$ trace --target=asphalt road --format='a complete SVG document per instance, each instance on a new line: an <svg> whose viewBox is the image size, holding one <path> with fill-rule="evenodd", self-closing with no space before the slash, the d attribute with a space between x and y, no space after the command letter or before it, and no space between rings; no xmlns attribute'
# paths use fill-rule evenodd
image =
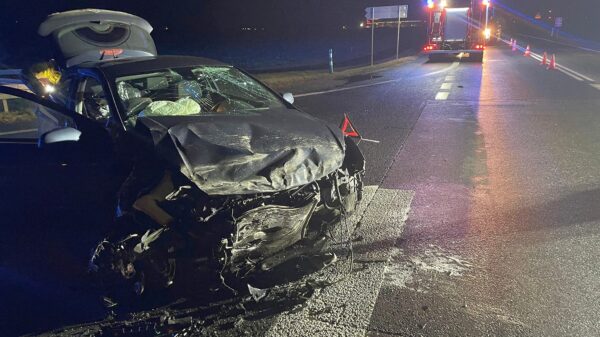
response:
<svg viewBox="0 0 600 337"><path fill-rule="evenodd" d="M215 335L305 336L600 336L600 209L597 205L600 200L600 131L600 60L596 52L543 44L532 46L535 52L554 46L562 71L545 69L536 61L501 45L487 50L483 65L465 60L431 63L422 57L393 69L347 79L347 83L319 92L299 92L296 105L336 125L346 112L363 136L380 142L362 142L361 146L367 158L367 190L364 211L357 218L361 240L355 244L355 266L345 277L311 294L302 306L259 317L238 316L211 332ZM348 261L343 259L333 270L346 268Z"/></svg>
<svg viewBox="0 0 600 337"><path fill-rule="evenodd" d="M390 83L300 98L298 104L306 110L317 114L327 108L326 119L347 112L365 137L381 140L380 144L362 143L368 160L369 182L384 188L415 191L404 233L396 243L398 250L389 264L368 329L369 336L600 336L600 213L598 205L600 201L600 132L600 58L598 53L532 40L533 52L547 50L556 54L563 71L546 70L538 61L502 46L488 48L483 65L472 63L428 63L421 59L397 69L379 74L375 81L398 80ZM370 85L362 82L350 85Z"/></svg>

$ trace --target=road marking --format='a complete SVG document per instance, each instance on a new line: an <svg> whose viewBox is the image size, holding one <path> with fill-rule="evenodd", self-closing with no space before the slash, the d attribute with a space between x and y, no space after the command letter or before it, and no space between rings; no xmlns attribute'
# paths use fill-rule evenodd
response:
<svg viewBox="0 0 600 337"><path fill-rule="evenodd" d="M13 131L4 132L0 132L0 136L12 135L21 133L25 133L37 131L39 129L35 128L37 129L28 129Z"/></svg>
<svg viewBox="0 0 600 337"><path fill-rule="evenodd" d="M596 83L594 83L592 84L590 85L598 90L600 90L600 84Z"/></svg>
<svg viewBox="0 0 600 337"><path fill-rule="evenodd" d="M363 238L354 245L354 258L355 266L352 274L347 274L347 261L340 261L324 271L325 275L333 284L322 289L318 296L311 296L300 309L285 312L274 317L265 336L270 337L289 336L293 337L308 336L349 336L364 337L370 325L371 317L378 298L390 257L398 251L397 240L401 237L414 195L414 191L377 188L375 185L364 188L365 196L373 196L362 216L356 234Z"/></svg>
<svg viewBox="0 0 600 337"><path fill-rule="evenodd" d="M557 63L556 62L557 70L579 81L584 81L595 82L595 80L574 70L567 67L561 64ZM534 53L532 51L531 56L533 57L531 58L541 62L543 58L540 54Z"/></svg>
<svg viewBox="0 0 600 337"><path fill-rule="evenodd" d="M395 79L359 85L352 86L320 91L306 93L294 95L296 97L304 97L331 93L357 89L375 86L381 85L398 82L406 80L406 78L402 78L398 79ZM421 75L415 77L417 78L426 77L431 76L450 71L454 69L459 66L459 62L454 62L449 66L440 70L428 73Z"/></svg>
<svg viewBox="0 0 600 337"><path fill-rule="evenodd" d="M405 79L393 79L395 80L390 80L373 83L366 84L353 86L320 91L294 95L296 97L304 97L324 94L344 91L362 88L380 85L396 82L398 82L403 80Z"/></svg>
<svg viewBox="0 0 600 337"><path fill-rule="evenodd" d="M448 96L449 96L449 92L438 92L435 97L435 100L447 100Z"/></svg>
<svg viewBox="0 0 600 337"><path fill-rule="evenodd" d="M448 75L447 77L446 75L445 81L447 82L451 82L455 80L455 76L453 75Z"/></svg>
<svg viewBox="0 0 600 337"><path fill-rule="evenodd" d="M452 86L452 83L443 83L441 87L440 86L440 90L450 90Z"/></svg>
<svg viewBox="0 0 600 337"><path fill-rule="evenodd" d="M520 34L518 35L530 37L536 39L545 41L550 42L554 44L565 46L572 48L580 49L581 50L593 52L600 53L600 50L597 50L584 47L570 45L547 39L534 36L525 34Z"/></svg>
<svg viewBox="0 0 600 337"><path fill-rule="evenodd" d="M438 74L447 72L454 69L458 67L460 63L457 61L455 61L449 66L440 70L428 73L417 77L426 77L436 75Z"/></svg>
<svg viewBox="0 0 600 337"><path fill-rule="evenodd" d="M578 76L590 82L595 82L595 80L591 78L565 66L561 64L557 64L558 67L570 72L577 76Z"/></svg>

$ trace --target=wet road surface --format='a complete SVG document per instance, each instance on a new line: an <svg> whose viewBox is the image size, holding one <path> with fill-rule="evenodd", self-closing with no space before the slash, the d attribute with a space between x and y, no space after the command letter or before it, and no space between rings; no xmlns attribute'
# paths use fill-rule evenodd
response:
<svg viewBox="0 0 600 337"><path fill-rule="evenodd" d="M377 181L382 176L382 188L415 191L404 233L396 244L399 250L389 264L368 331L370 336L595 336L600 332L600 272L599 268L600 204L600 132L600 92L595 81L600 80L599 59L591 52L568 53L561 48L569 67L587 75L579 80L561 72L545 70L537 61L500 46L487 51L484 65L462 62L456 67L431 76L422 76L438 70L443 64L418 63L393 72L394 76L408 77L403 81L379 87L361 88L359 93L348 91L327 98L340 103L353 116L365 137L381 138L383 145L365 145L372 180ZM312 102L300 101L310 110ZM390 165L390 171L381 170Z"/></svg>
<svg viewBox="0 0 600 337"><path fill-rule="evenodd" d="M304 299L302 304L265 317L248 317L240 314L210 332L215 335L316 336L595 336L600 330L600 250L597 243L600 237L600 155L600 99L598 61L590 52L571 55L567 66L587 76L578 80L562 72L545 70L535 59L526 58L503 45L488 49L483 64L461 61L430 63L424 58L370 76L357 78L326 92L301 92L296 105L337 126L346 112L362 135L381 143L361 142L367 161L367 200L362 213L352 220L360 223L353 270L348 273L347 260L340 256L340 263L318 277L345 276Z"/></svg>

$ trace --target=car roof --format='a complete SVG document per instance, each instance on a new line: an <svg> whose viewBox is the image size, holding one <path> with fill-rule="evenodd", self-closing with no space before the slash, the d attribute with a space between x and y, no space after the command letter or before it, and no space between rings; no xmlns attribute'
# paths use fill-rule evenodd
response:
<svg viewBox="0 0 600 337"><path fill-rule="evenodd" d="M99 69L109 77L118 77L123 75L139 73L158 70L166 68L172 68L193 66L212 65L228 66L227 64L214 60L206 58L190 56L164 55L163 56L136 58L130 58L119 60L114 60L98 62L90 62L77 65L81 68L95 68Z"/></svg>

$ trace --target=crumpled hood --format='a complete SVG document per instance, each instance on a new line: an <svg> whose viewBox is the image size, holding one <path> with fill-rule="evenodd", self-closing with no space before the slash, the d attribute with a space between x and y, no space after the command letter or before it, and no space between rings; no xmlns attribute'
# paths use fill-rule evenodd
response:
<svg viewBox="0 0 600 337"><path fill-rule="evenodd" d="M206 193L210 195L254 194L280 191L304 185L320 179L334 171L341 166L344 158L344 148L343 135L339 129L326 126L324 122L296 110L283 108L242 115L167 117L142 117L137 120L150 130L155 145L170 139L174 144L168 148L178 152L178 156L166 156L180 159L181 172Z"/></svg>

